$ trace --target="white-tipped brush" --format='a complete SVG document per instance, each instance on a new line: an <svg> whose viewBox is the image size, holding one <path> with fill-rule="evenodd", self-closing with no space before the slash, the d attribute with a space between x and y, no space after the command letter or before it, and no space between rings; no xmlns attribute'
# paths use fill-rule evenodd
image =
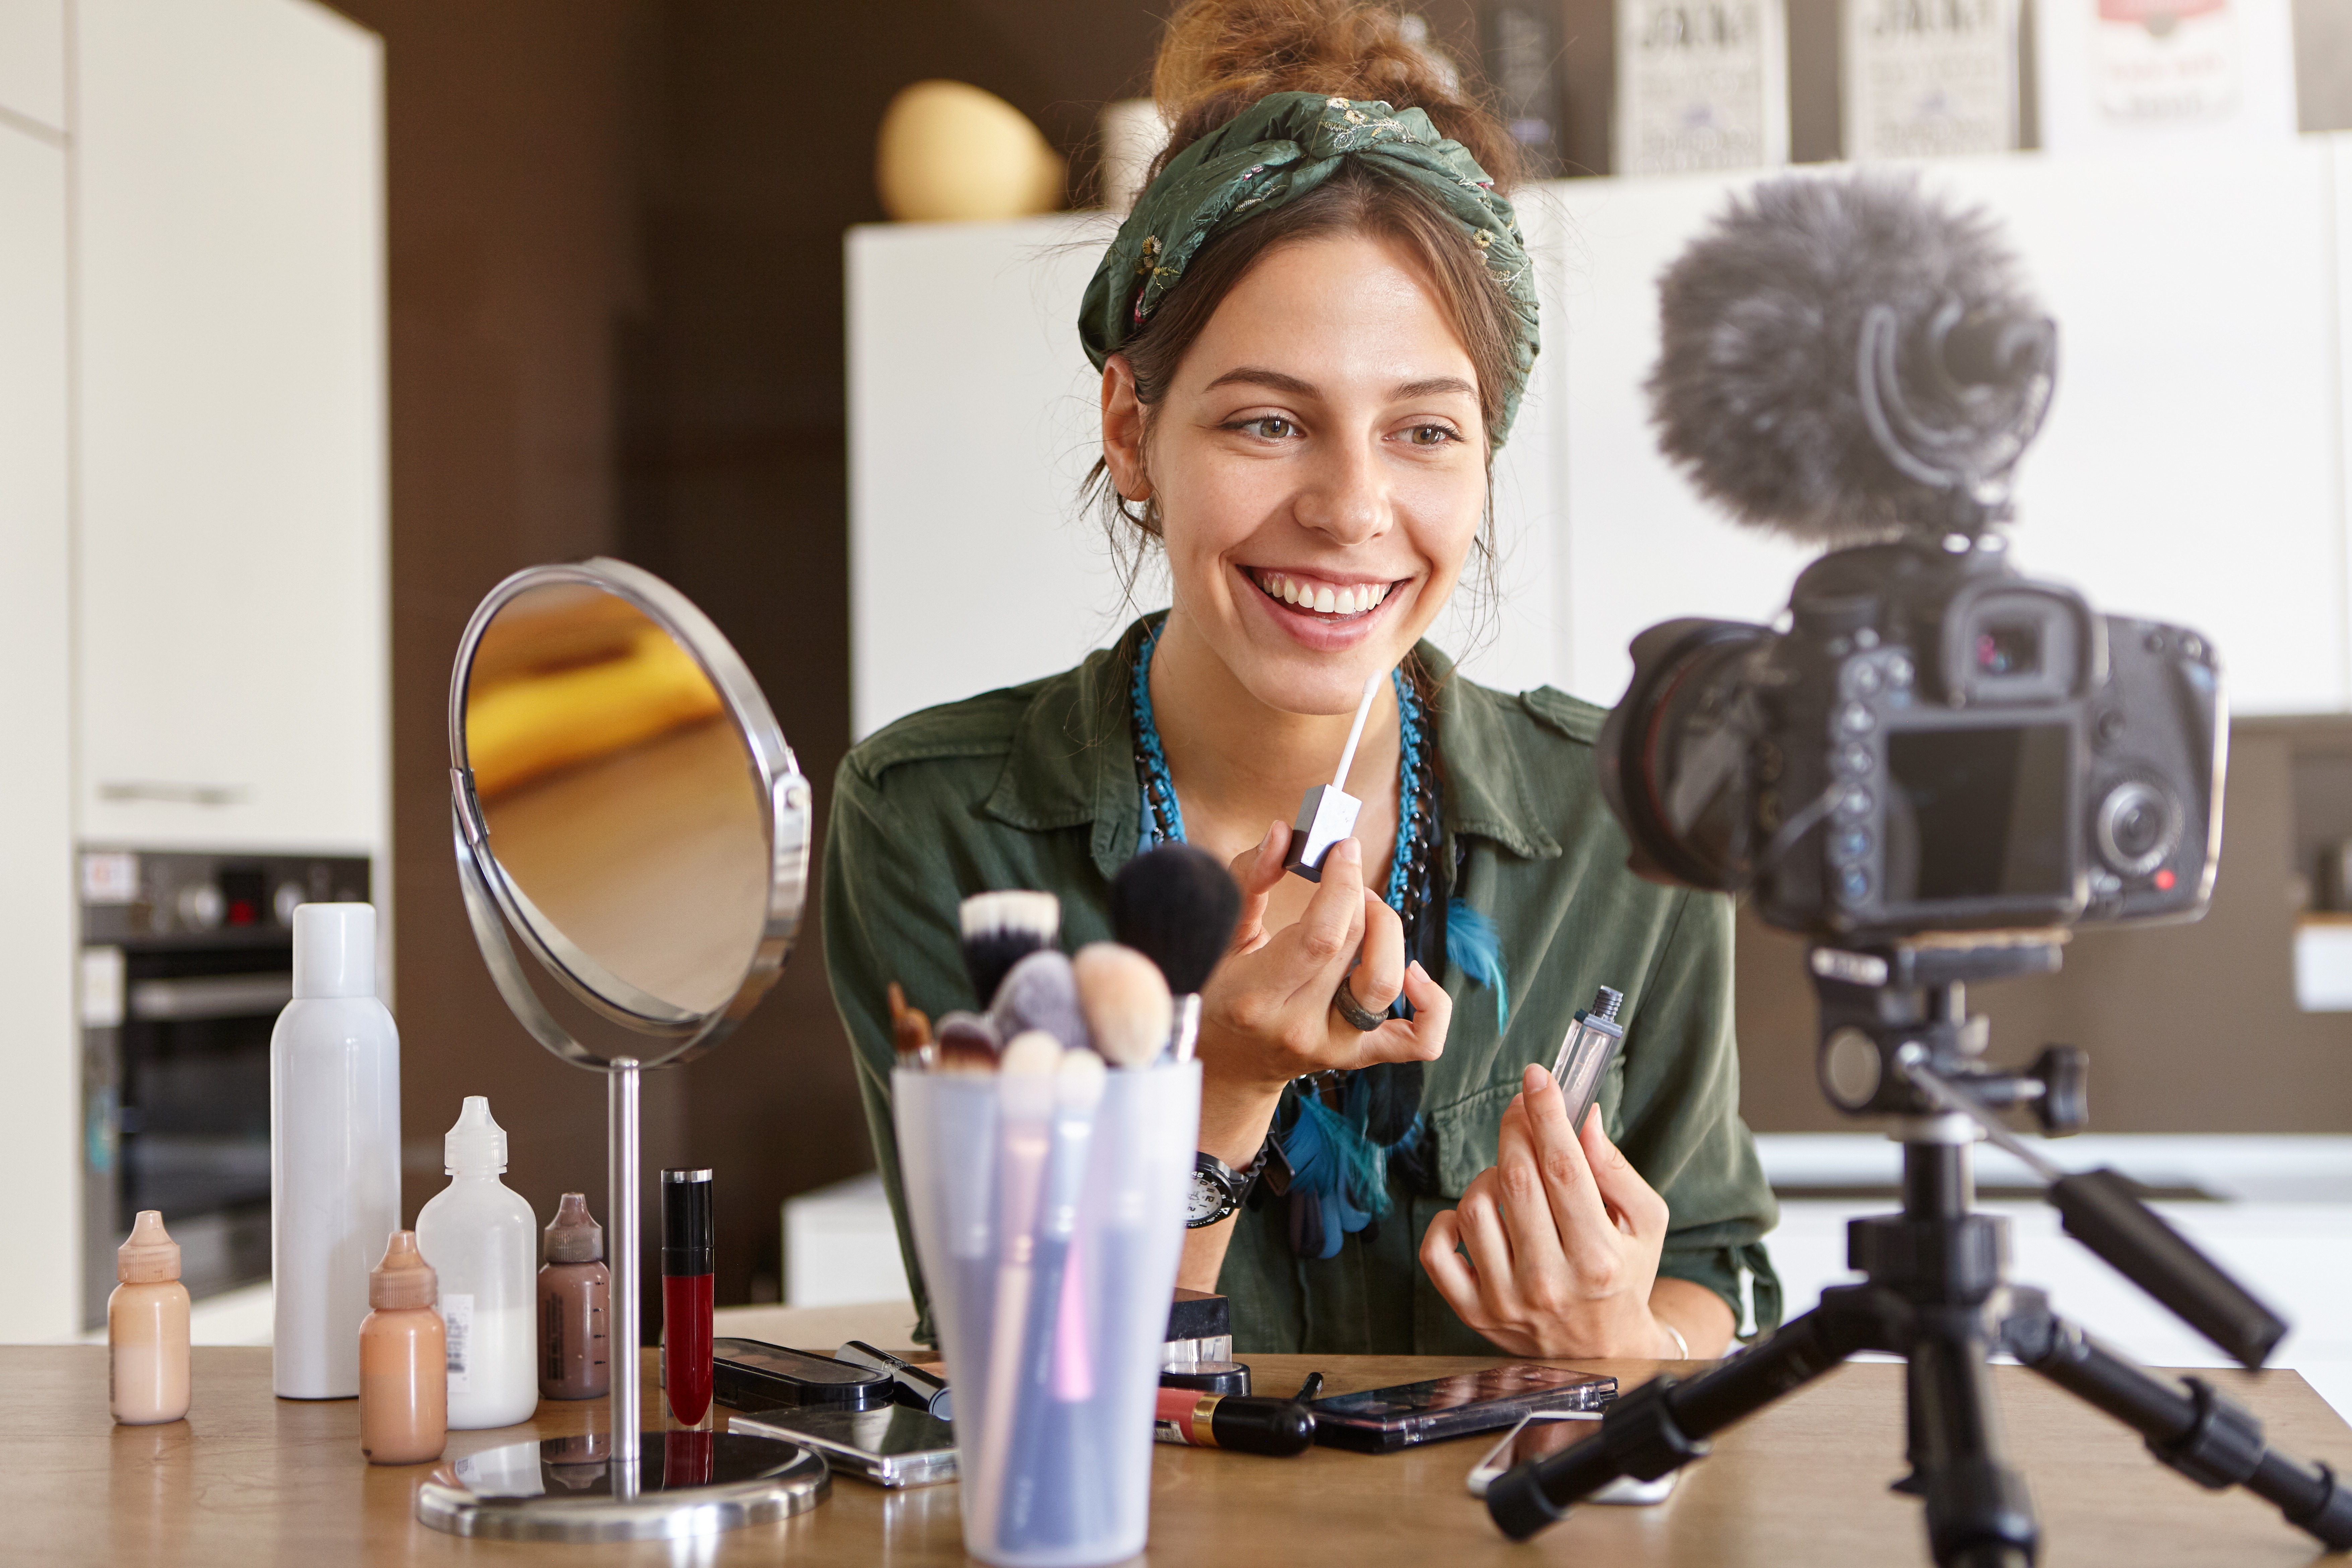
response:
<svg viewBox="0 0 2352 1568"><path fill-rule="evenodd" d="M1053 893L1035 891L989 891L965 898L960 907L960 931L963 961L974 987L979 1011L987 1012L1004 976L1024 955L1054 946L1058 935L1059 902Z"/></svg>
<svg viewBox="0 0 2352 1568"><path fill-rule="evenodd" d="M1139 951L1118 943L1103 942L1082 947L1073 961L1079 1001L1096 1049L1114 1066L1128 1068L1148 1067L1170 1042L1173 1015L1169 985L1159 966Z"/></svg>

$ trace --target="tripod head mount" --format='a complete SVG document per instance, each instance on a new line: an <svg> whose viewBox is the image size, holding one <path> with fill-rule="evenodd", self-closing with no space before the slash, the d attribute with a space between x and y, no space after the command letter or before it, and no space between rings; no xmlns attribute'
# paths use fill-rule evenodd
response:
<svg viewBox="0 0 2352 1568"><path fill-rule="evenodd" d="M1989 1042L1989 1023L1966 1012L1967 984L2057 972L2068 932L2059 928L1911 936L1872 944L1813 947L1808 960L1820 1004L1819 1079L1825 1095L1842 1112L1857 1117L1894 1116L1916 1121L1948 1114L1949 1109L1915 1082L1906 1064L1913 1062L1958 1087L1976 1104L2000 1110L2031 1105L2044 1133L2063 1136L2087 1124L2086 1056L2072 1047L2052 1046L2024 1068L2000 1068L1983 1061Z"/></svg>

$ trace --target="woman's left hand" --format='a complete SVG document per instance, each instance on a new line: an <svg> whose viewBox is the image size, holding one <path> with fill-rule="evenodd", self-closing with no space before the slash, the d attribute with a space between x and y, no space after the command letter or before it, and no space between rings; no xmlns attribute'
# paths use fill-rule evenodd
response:
<svg viewBox="0 0 2352 1568"><path fill-rule="evenodd" d="M1673 1357L1677 1350L1649 1306L1669 1218L1668 1205L1607 1138L1596 1107L1581 1130L1570 1128L1562 1094L1547 1071L1531 1064L1501 1123L1496 1163L1473 1179L1452 1210L1437 1215L1425 1234L1420 1258L1433 1281L1464 1323L1512 1354L1534 1357Z"/></svg>

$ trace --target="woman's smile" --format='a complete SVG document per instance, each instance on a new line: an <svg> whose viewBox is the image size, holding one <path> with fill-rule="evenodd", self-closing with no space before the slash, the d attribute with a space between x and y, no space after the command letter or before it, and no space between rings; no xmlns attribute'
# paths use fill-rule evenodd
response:
<svg viewBox="0 0 2352 1568"><path fill-rule="evenodd" d="M1372 635L1410 595L1398 592L1411 584L1412 577L1387 579L1358 574L1338 574L1241 565L1236 569L1250 589L1238 595L1300 645L1322 652L1352 647Z"/></svg>

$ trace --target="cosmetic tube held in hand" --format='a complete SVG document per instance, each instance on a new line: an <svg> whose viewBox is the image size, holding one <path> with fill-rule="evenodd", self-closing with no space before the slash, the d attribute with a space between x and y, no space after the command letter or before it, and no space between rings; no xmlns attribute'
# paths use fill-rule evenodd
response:
<svg viewBox="0 0 2352 1568"><path fill-rule="evenodd" d="M672 1415L684 1426L697 1426L708 1413L713 1391L714 1226L711 1170L664 1169L661 1173L663 1227L662 1268L665 1387Z"/></svg>
<svg viewBox="0 0 2352 1568"><path fill-rule="evenodd" d="M362 1452L373 1464L418 1464L439 1458L446 1445L447 1385L446 1326L436 1308L437 1279L418 1250L415 1232L393 1232L380 1265L369 1277L370 1310L357 1335Z"/></svg>
<svg viewBox="0 0 2352 1568"><path fill-rule="evenodd" d="M1616 1020L1623 1000L1622 994L1609 987L1600 987L1591 1008L1576 1011L1555 1061L1551 1074L1563 1093L1571 1128L1580 1128L1598 1099L1602 1078L1623 1037L1623 1026Z"/></svg>
<svg viewBox="0 0 2352 1568"><path fill-rule="evenodd" d="M180 1247L166 1233L160 1210L140 1211L130 1237L118 1250L118 1285L108 1300L108 1338L110 1349L110 1408L115 1421L128 1426L177 1421L186 1415L190 1401L190 1298L180 1279Z"/></svg>
<svg viewBox="0 0 2352 1568"><path fill-rule="evenodd" d="M348 1398L359 1394L357 1331L368 1308L369 1276L385 1237L401 1219L399 1046L394 1021L376 995L376 911L365 903L309 903L294 910L292 998L278 1016L270 1043L270 1129L273 1316L272 1384L279 1398Z"/></svg>
<svg viewBox="0 0 2352 1568"><path fill-rule="evenodd" d="M590 1215L583 1194L562 1194L557 1215L542 1234L544 1263L538 1277L540 1346L540 1388L541 1398L573 1400L604 1397L610 1390L609 1329L610 1275L604 1259L604 1230Z"/></svg>

